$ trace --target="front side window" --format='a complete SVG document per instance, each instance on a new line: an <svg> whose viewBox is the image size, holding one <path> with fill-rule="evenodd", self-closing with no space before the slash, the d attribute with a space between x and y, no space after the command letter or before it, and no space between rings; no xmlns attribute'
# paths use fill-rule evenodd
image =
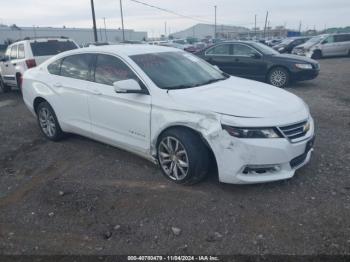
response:
<svg viewBox="0 0 350 262"><path fill-rule="evenodd" d="M258 54L258 52L254 49L245 45L237 44L235 44L233 48L233 54L236 56L251 56L255 54Z"/></svg>
<svg viewBox="0 0 350 262"><path fill-rule="evenodd" d="M113 83L119 81L123 80L132 79L138 80L137 76L131 70L124 62L117 58L113 56L107 55L98 55L97 58L95 72L94 74L95 82L102 84L109 85L113 85Z"/></svg>
<svg viewBox="0 0 350 262"><path fill-rule="evenodd" d="M16 59L17 59L17 47L19 46L15 45L11 47L10 58L11 60Z"/></svg>
<svg viewBox="0 0 350 262"><path fill-rule="evenodd" d="M80 54L76 55L72 55L64 58L61 65L61 76L62 76L83 80L89 80L90 76L90 66L92 55L88 54Z"/></svg>
<svg viewBox="0 0 350 262"><path fill-rule="evenodd" d="M335 42L334 41L334 37L332 36L330 36L326 38L323 42L323 44L327 44Z"/></svg>
<svg viewBox="0 0 350 262"><path fill-rule="evenodd" d="M228 76L217 70L212 66L196 56L183 52L162 52L158 53L153 53L129 56L147 75L159 88L166 89L178 89L189 88L204 85L226 79Z"/></svg>
<svg viewBox="0 0 350 262"><path fill-rule="evenodd" d="M346 35L346 34L342 35L338 35L334 36L335 43L336 42L343 42L350 41L350 34Z"/></svg>
<svg viewBox="0 0 350 262"><path fill-rule="evenodd" d="M25 58L24 45L25 44L19 44L18 47L18 59L22 59Z"/></svg>
<svg viewBox="0 0 350 262"><path fill-rule="evenodd" d="M231 54L230 49L230 44L223 44L216 46L210 49L206 52L206 54L213 55L229 55Z"/></svg>

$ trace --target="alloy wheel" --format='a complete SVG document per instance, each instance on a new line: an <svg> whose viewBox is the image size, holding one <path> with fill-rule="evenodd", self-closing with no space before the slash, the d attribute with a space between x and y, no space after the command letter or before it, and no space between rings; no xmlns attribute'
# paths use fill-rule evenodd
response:
<svg viewBox="0 0 350 262"><path fill-rule="evenodd" d="M159 143L158 150L160 164L163 170L168 177L173 180L183 180L187 176L189 169L189 162L188 155L186 150L182 144L177 138L168 136L163 138L163 140Z"/></svg>
<svg viewBox="0 0 350 262"><path fill-rule="evenodd" d="M45 134L46 135L51 138L55 136L56 132L56 125L54 117L50 110L44 107L40 109L39 114L39 120L40 126L42 130Z"/></svg>
<svg viewBox="0 0 350 262"><path fill-rule="evenodd" d="M279 69L277 69L273 71L270 76L270 80L271 84L278 87L282 87L286 84L287 80L287 76L285 72Z"/></svg>

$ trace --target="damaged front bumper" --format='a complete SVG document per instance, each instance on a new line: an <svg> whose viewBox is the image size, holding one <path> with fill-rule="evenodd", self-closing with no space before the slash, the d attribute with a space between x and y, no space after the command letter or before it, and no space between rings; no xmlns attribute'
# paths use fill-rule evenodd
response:
<svg viewBox="0 0 350 262"><path fill-rule="evenodd" d="M314 124L312 120L310 129L305 135L301 141L293 143L288 138L260 139L242 139L233 137L223 130L216 138L211 140L211 146L217 162L219 177L220 182L236 184L248 184L269 182L288 179L294 176L296 170L308 163L310 160L313 149L314 133Z"/></svg>

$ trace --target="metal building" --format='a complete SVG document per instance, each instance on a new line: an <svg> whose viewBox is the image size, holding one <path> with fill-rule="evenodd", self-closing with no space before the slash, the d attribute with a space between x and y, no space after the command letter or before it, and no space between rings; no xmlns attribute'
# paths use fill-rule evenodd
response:
<svg viewBox="0 0 350 262"><path fill-rule="evenodd" d="M71 38L81 45L81 44L90 42L94 42L93 30L88 28L69 28L61 27L63 28L47 27L19 27L15 25L10 26L0 25L0 45L4 44L28 37L39 37L43 36L60 37L62 36ZM122 40L122 29L98 29L98 35L99 41L117 42ZM132 41L141 41L147 39L147 32L139 32L129 29L125 29L125 40Z"/></svg>

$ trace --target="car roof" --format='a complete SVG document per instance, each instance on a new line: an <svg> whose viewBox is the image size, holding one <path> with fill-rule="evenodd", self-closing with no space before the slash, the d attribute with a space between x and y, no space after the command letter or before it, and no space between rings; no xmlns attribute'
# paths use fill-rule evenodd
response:
<svg viewBox="0 0 350 262"><path fill-rule="evenodd" d="M175 52L173 51L181 52L181 50L175 48L155 45L143 44L116 44L116 45L94 46L89 47L88 49L85 48L77 49L61 53L67 55L68 53L71 54L94 52L98 53L99 52L103 53L104 52L112 53L126 56L130 56L135 55L152 53L167 52Z"/></svg>
<svg viewBox="0 0 350 262"><path fill-rule="evenodd" d="M54 40L61 41L73 41L73 40L69 38L55 37L39 37L37 38L33 38L25 39L13 42L11 45L13 45L25 43L30 42L28 43L41 42L46 42Z"/></svg>

